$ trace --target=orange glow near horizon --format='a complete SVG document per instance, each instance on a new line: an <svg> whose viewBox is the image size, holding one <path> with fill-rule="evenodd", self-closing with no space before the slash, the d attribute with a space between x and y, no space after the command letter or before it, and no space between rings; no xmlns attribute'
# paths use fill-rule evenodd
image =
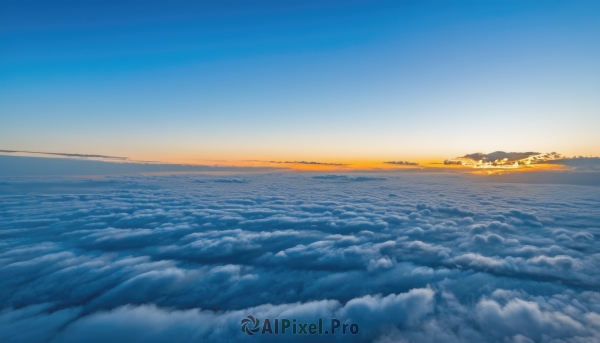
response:
<svg viewBox="0 0 600 343"><path fill-rule="evenodd" d="M427 160L423 162L417 162L419 165L411 165L393 164L370 160L346 161L333 163L327 162L278 161L254 160L201 160L195 159L191 160L164 162L167 163L216 166L245 167L267 167L278 168L297 171L307 171L324 172L329 171L333 172L354 171L362 170L367 171L374 171L379 170L386 171L401 170L406 171L429 170L444 170L458 172L467 172L471 174L485 175L511 173L516 172L527 172L547 170L569 170L569 168L559 164L539 164L521 165L515 168L511 166L506 168L486 169L464 165L445 165L442 160Z"/></svg>
<svg viewBox="0 0 600 343"><path fill-rule="evenodd" d="M573 169L559 163L540 163L499 166L492 168L484 168L480 166L453 164L444 164L444 159L430 159L422 161L409 161L418 165L387 163L381 160L360 160L327 162L310 160L260 160L256 159L238 160L223 160L188 158L182 158L174 155L167 159L153 160L130 158L112 158L108 156L80 155L86 157L66 156L58 156L50 153L14 152L9 154L15 156L31 156L49 158L73 158L121 163L152 163L200 165L219 167L268 167L278 169L294 171L333 172L356 171L391 171L395 170L402 171L435 170L439 171L460 172L478 175L500 175L508 173L559 170L567 171Z"/></svg>

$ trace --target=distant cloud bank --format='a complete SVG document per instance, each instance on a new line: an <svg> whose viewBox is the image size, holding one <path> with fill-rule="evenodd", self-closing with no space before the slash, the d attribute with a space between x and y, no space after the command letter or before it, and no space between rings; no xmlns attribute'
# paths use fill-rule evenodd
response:
<svg viewBox="0 0 600 343"><path fill-rule="evenodd" d="M415 162L401 161L387 161L382 163L386 164L403 165L417 166L420 164Z"/></svg>
<svg viewBox="0 0 600 343"><path fill-rule="evenodd" d="M364 181L381 181L386 179L381 177L363 176L355 176L353 177L345 175L318 175L320 176L315 176L311 177L314 179L321 180L343 181L355 181L359 182Z"/></svg>
<svg viewBox="0 0 600 343"><path fill-rule="evenodd" d="M86 158L101 159L120 160L124 161L129 159L126 157L121 157L101 155L91 154L64 153L44 152L27 151L11 150L0 150L0 153L9 153L7 154L19 153L39 155L46 155L63 157Z"/></svg>
<svg viewBox="0 0 600 343"><path fill-rule="evenodd" d="M308 165L312 165L333 166L346 166L349 164L337 163L326 162L306 161L280 161L272 160L268 161L262 160L249 160L251 161L267 163L278 164L293 164Z"/></svg>

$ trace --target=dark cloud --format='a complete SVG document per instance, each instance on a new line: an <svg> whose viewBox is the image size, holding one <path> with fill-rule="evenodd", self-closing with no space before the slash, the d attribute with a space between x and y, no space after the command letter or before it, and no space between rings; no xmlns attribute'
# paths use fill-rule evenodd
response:
<svg viewBox="0 0 600 343"><path fill-rule="evenodd" d="M307 161L284 161L286 162L281 162L279 163L292 164L299 164L318 165L322 165L339 166L343 166L348 164L332 163L321 162Z"/></svg>
<svg viewBox="0 0 600 343"><path fill-rule="evenodd" d="M359 181L357 182L366 181L379 181L387 179L382 177L362 176L354 176L354 177L346 175L336 175L330 174L332 175L323 175L313 176L313 179L323 180L342 181Z"/></svg>
<svg viewBox="0 0 600 343"><path fill-rule="evenodd" d="M101 155L91 154L64 153L40 152L29 151L7 150L0 150L0 153L21 153L41 155L62 156L66 157L87 158L101 159L120 160L128 160L128 157L121 157Z"/></svg>
<svg viewBox="0 0 600 343"><path fill-rule="evenodd" d="M419 165L419 164L415 162L401 161L387 161L382 163L386 164L403 165L408 165L415 166Z"/></svg>
<svg viewBox="0 0 600 343"><path fill-rule="evenodd" d="M483 160L490 161L501 160L506 158L510 161L522 160L535 155L540 155L540 152L512 152L496 151L488 154L482 153L478 153L468 154L461 157L462 158L466 158L471 159L476 161Z"/></svg>
<svg viewBox="0 0 600 343"><path fill-rule="evenodd" d="M219 178L212 180L213 182L224 183L247 183L248 181L248 180L241 178ZM198 182L200 180L195 180L195 182Z"/></svg>
<svg viewBox="0 0 600 343"><path fill-rule="evenodd" d="M490 153L476 153L470 154L444 161L444 165L451 165L455 164L460 165L469 166L477 168L497 168L510 169L519 168L520 166L534 164L545 163L565 158L560 154L553 152L544 154L536 152L512 152L497 151Z"/></svg>
<svg viewBox="0 0 600 343"><path fill-rule="evenodd" d="M250 337L240 331L240 320L248 315L264 318L287 317L311 322L320 317L358 323L362 331L356 336L286 336L286 341L433 342L597 342L600 338L600 196L595 188L550 184L473 183L471 178L442 174L389 176L323 175L254 173L227 176L199 175L131 175L92 180L2 178L0 197L0 342L153 342L176 341L203 342L277 341L277 337L257 335Z"/></svg>
<svg viewBox="0 0 600 343"><path fill-rule="evenodd" d="M306 161L273 161L253 160L249 160L251 161L262 162L280 164L297 164L314 165L318 165L337 166L346 166L349 164L334 163L326 162Z"/></svg>

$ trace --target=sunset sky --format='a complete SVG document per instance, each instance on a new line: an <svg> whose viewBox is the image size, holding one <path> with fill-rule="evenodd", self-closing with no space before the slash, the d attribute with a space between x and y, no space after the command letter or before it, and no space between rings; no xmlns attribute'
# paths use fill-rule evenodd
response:
<svg viewBox="0 0 600 343"><path fill-rule="evenodd" d="M1 1L0 6L0 149L123 156L136 160L195 163L240 163L246 160L311 161L343 163L364 163L397 160L423 162L441 160L475 152L510 151L559 152L566 155L600 156L600 2L594 1L209 1L164 2L142 1Z"/></svg>
<svg viewBox="0 0 600 343"><path fill-rule="evenodd" d="M599 343L600 335L600 0L0 0L0 343L364 343Z"/></svg>

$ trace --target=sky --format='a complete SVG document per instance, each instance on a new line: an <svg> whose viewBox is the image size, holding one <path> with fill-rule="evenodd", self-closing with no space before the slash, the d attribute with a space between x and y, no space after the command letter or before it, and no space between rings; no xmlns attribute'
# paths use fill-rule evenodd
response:
<svg viewBox="0 0 600 343"><path fill-rule="evenodd" d="M402 160L422 162L451 158L474 152L511 151L558 152L567 155L600 156L600 39L600 4L596 1L99 1L6 1L0 2L0 149L121 156L136 160L194 163L215 162L233 163L248 160L315 161L339 163Z"/></svg>
<svg viewBox="0 0 600 343"><path fill-rule="evenodd" d="M481 343L589 343L600 342L600 51L600 1L357 1L320 0L192 1L0 0L0 343L127 342L258 342ZM249 335L242 322L246 319L288 318L307 323L334 318L361 327L355 335Z"/></svg>

